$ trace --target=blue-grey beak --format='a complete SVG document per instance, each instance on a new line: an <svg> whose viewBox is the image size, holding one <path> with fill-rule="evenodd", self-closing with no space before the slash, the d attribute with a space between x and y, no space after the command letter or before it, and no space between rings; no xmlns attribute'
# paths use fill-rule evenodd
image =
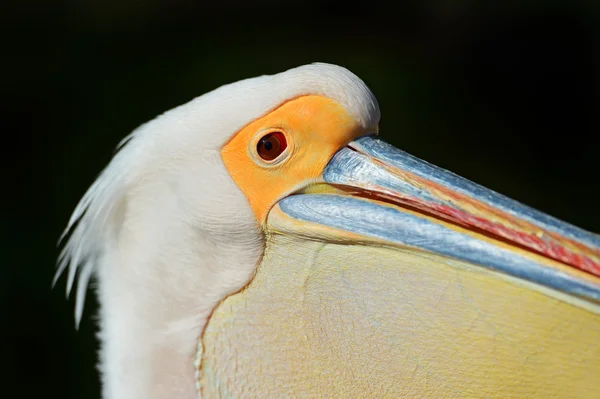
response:
<svg viewBox="0 0 600 399"><path fill-rule="evenodd" d="M465 261L600 304L600 237L540 212L410 155L375 137L367 136L354 141L337 153L328 164L323 176L324 182L339 189L334 193L293 195L282 200L279 205L282 211L292 218L331 227L367 237L380 239L395 245L403 245Z"/></svg>

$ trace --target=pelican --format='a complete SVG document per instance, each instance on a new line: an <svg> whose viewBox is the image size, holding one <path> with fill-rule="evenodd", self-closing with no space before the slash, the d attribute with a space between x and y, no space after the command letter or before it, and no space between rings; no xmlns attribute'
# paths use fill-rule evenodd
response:
<svg viewBox="0 0 600 399"><path fill-rule="evenodd" d="M80 321L89 280L93 277L99 302L100 371L104 398L282 398L287 397L430 398L600 398L600 238L427 163L387 144L377 136L380 113L376 98L362 80L343 67L318 63L226 85L173 109L144 124L123 140L114 158L82 198L69 221L56 277L66 272L68 294L77 278L75 321Z"/></svg>

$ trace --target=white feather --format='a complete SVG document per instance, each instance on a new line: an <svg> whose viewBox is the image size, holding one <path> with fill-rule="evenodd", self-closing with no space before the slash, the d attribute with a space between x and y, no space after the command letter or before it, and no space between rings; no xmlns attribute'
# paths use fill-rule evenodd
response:
<svg viewBox="0 0 600 399"><path fill-rule="evenodd" d="M223 299L248 283L262 255L263 234L246 199L225 169L220 154L221 147L245 125L293 98L309 94L320 94L338 101L366 128L374 128L380 119L376 99L362 81L346 69L328 64L311 64L271 76L263 76L227 85L174 109L143 125L122 141L114 158L82 198L72 215L63 236L68 238L61 253L55 280L68 268L67 294L78 274L75 316L77 325L81 319L89 278L97 279L100 306L101 366L105 398L186 398L196 396L194 363L199 336L212 309Z"/></svg>

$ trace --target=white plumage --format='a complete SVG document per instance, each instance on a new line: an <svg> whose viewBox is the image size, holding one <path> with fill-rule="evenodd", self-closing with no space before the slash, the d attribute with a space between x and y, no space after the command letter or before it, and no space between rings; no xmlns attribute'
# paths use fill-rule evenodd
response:
<svg viewBox="0 0 600 399"><path fill-rule="evenodd" d="M223 86L170 111L141 126L123 141L117 154L80 201L69 222L65 234L70 234L61 254L56 279L68 268L67 294L71 291L76 275L79 275L75 309L76 324L80 323L88 282L92 276L97 279L100 309L101 369L103 376L103 393L105 398L183 398L196 396L193 361L199 336L212 309L224 298L248 284L262 255L263 234L245 197L228 174L220 155L221 148L241 128L290 99L308 94L321 94L338 101L365 127L375 127L379 120L379 109L374 96L360 79L344 68L326 64L312 64L271 76L258 77Z"/></svg>

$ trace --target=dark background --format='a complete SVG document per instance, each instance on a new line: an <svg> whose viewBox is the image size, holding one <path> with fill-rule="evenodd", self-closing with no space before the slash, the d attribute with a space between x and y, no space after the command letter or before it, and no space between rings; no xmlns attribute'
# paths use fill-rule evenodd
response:
<svg viewBox="0 0 600 399"><path fill-rule="evenodd" d="M2 391L12 397L98 398L99 384L96 371L95 300L90 294L80 331L74 330L73 300L64 301L64 279L51 289L58 237L79 198L110 158L115 144L135 127L162 112L225 83L265 73L270 74L317 60L344 65L364 79L378 97L382 111L381 134L385 139L415 155L584 228L600 233L598 199L600 24L595 2L463 1L411 1L385 6L370 1L333 3L297 0L284 8L276 1L249 2L228 0L203 3L183 0L121 1L72 0L59 2L26 1L4 4L0 8L3 155L2 160L2 266L0 274L0 338Z"/></svg>

